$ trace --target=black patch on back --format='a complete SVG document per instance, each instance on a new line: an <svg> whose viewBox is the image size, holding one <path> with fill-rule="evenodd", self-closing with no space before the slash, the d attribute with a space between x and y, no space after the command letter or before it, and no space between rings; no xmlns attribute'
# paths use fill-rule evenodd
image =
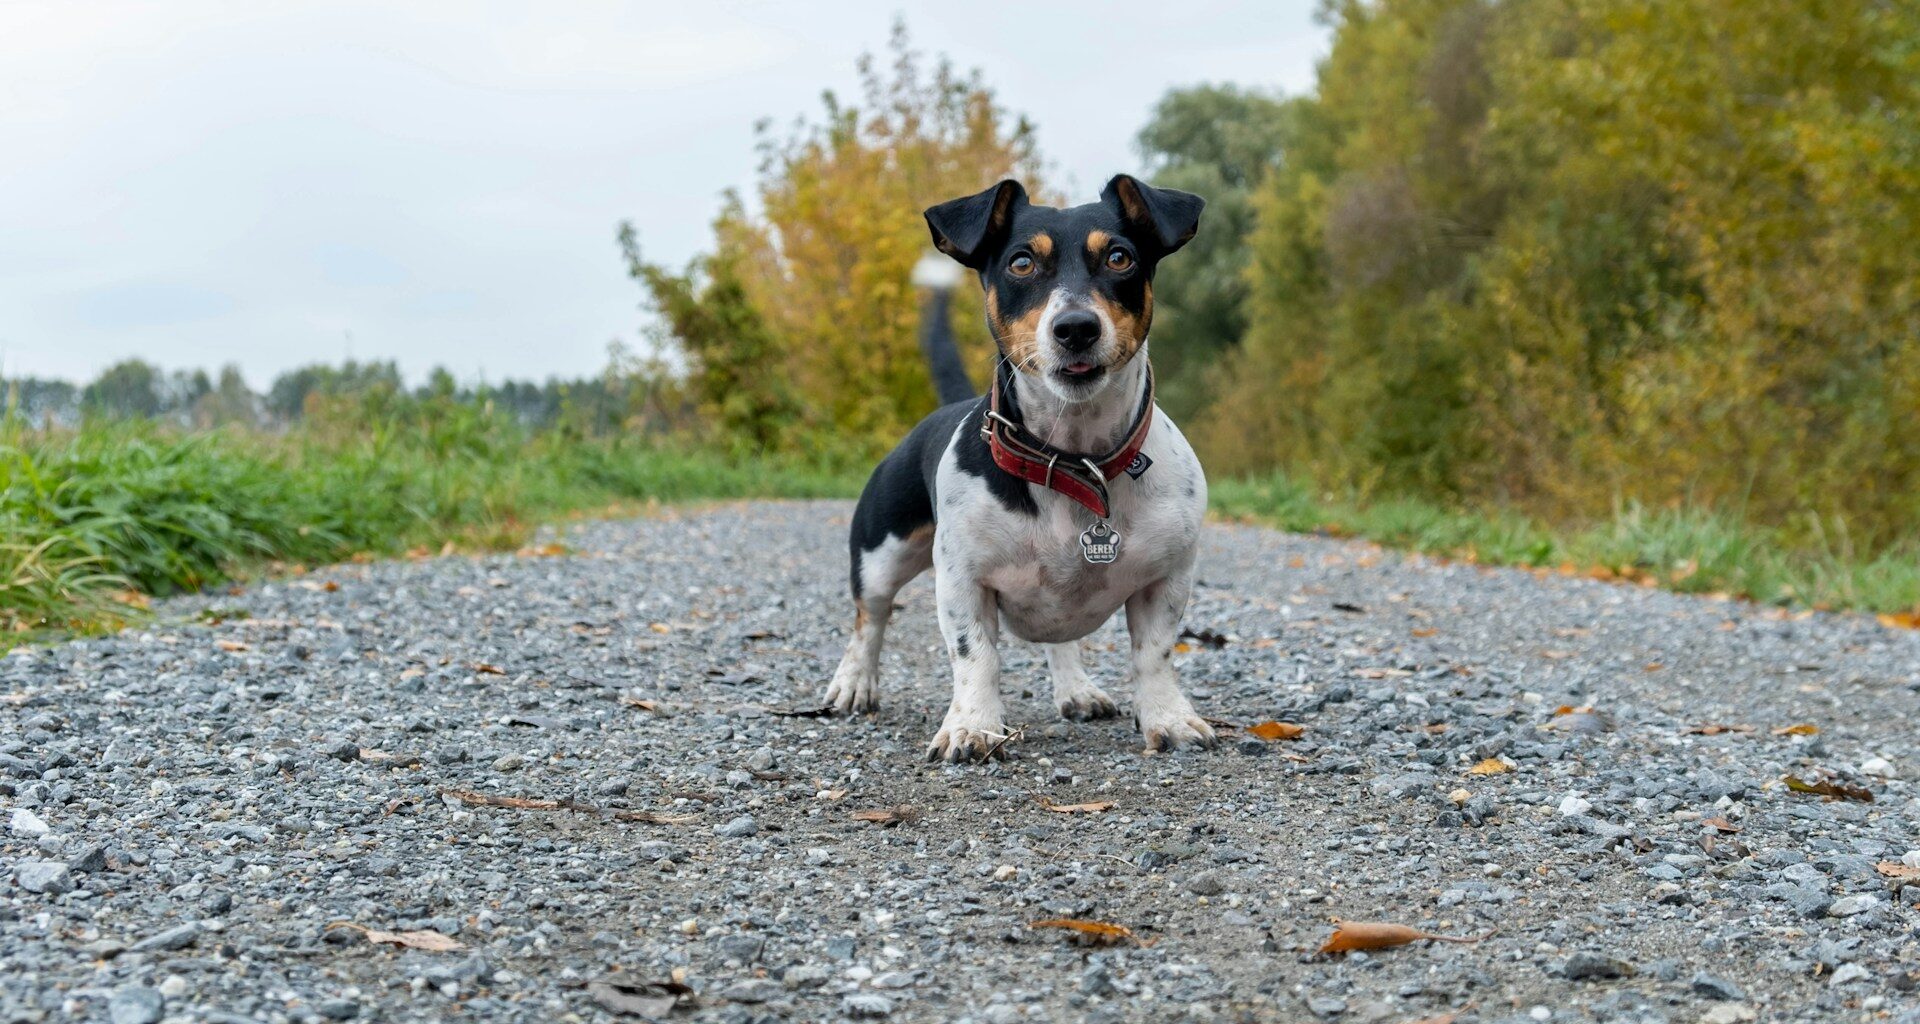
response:
<svg viewBox="0 0 1920 1024"><path fill-rule="evenodd" d="M981 433L987 403L984 398L977 401L966 421L960 435L954 442L957 469L968 475L982 479L990 494L1008 511L1037 516L1038 507L1028 483L1002 469L993 461L990 448Z"/></svg>

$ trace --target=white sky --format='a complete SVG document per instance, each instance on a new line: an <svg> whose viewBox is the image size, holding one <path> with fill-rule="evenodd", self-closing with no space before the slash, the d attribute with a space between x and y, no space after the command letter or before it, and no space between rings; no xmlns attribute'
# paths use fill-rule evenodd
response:
<svg viewBox="0 0 1920 1024"><path fill-rule="evenodd" d="M318 360L393 358L416 380L438 363L465 379L590 374L601 367L609 339L638 343L639 291L624 275L613 239L617 220L634 219L647 257L677 266L704 247L721 190L753 182L755 120L815 114L824 88L856 100L855 57L883 49L895 14L905 17L915 47L981 70L1004 104L1034 120L1055 180L1084 201L1114 172L1138 167L1133 137L1168 86L1217 80L1304 92L1327 42L1310 0L900 3L719 0L691 3L278 0L0 0L0 373L85 379L112 362L135 355L169 368L239 363L257 388L288 367Z"/></svg>

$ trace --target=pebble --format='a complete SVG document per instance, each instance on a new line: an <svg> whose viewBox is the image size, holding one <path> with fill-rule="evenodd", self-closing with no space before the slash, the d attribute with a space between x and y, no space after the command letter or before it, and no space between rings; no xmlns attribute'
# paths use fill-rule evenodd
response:
<svg viewBox="0 0 1920 1024"><path fill-rule="evenodd" d="M28 809L16 807L10 817L10 831L15 835L30 838L36 838L46 835L50 829L45 821Z"/></svg>
<svg viewBox="0 0 1920 1024"><path fill-rule="evenodd" d="M28 892L51 895L59 895L73 891L75 887L70 867L66 863L47 861L23 861L14 869L18 884Z"/></svg>
<svg viewBox="0 0 1920 1024"><path fill-rule="evenodd" d="M1862 894L1843 897L1834 901L1827 909L1828 915L1839 918L1846 918L1869 912L1880 905L1880 901L1876 896Z"/></svg>
<svg viewBox="0 0 1920 1024"><path fill-rule="evenodd" d="M1613 979L1634 976L1635 970L1632 965L1621 960L1598 953L1582 951L1571 955L1563 964L1563 975L1570 980L1590 980Z"/></svg>
<svg viewBox="0 0 1920 1024"><path fill-rule="evenodd" d="M1593 805L1579 793L1570 793L1559 802L1558 813L1565 817L1573 817L1583 815L1589 812Z"/></svg>
<svg viewBox="0 0 1920 1024"><path fill-rule="evenodd" d="M108 1000L108 1014L111 1024L154 1024L161 1020L164 1010L164 999L159 991L148 987L129 987L116 990Z"/></svg>
<svg viewBox="0 0 1920 1024"><path fill-rule="evenodd" d="M842 1010L850 1017L858 1019L884 1018L892 1014L894 1009L893 1002L888 997L874 993L856 993L847 995L842 1002Z"/></svg>
<svg viewBox="0 0 1920 1024"><path fill-rule="evenodd" d="M139 953L159 951L177 951L193 945L198 939L202 931L198 924L190 923L162 931L137 942L128 948L130 952Z"/></svg>
<svg viewBox="0 0 1920 1024"><path fill-rule="evenodd" d="M756 835L760 828L752 815L741 815L715 828L715 832L719 835L730 838L741 838Z"/></svg>
<svg viewBox="0 0 1920 1024"><path fill-rule="evenodd" d="M1694 975L1689 984L1691 991L1705 998L1724 1001L1743 1001L1745 997L1741 989L1732 983L1712 974L1701 972Z"/></svg>

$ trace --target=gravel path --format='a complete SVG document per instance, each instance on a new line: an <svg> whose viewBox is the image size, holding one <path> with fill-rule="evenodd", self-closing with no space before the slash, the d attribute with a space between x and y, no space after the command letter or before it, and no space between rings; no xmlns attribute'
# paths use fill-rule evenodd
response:
<svg viewBox="0 0 1920 1024"><path fill-rule="evenodd" d="M1073 725L1054 718L1037 649L1013 642L1004 651L1013 721L1027 727L1003 765L930 766L919 757L946 704L947 681L926 580L906 591L885 662L883 711L868 720L777 716L818 702L848 626L843 543L846 503L740 505L568 528L569 554L339 566L237 592L166 602L154 628L0 658L0 1021L626 1021L648 1011L698 1021L1551 1021L1920 1020L1920 891L1886 877L1920 864L1919 637L1852 616L1803 616L1577 579L1440 564L1351 543L1211 525L1189 626L1227 638L1179 656L1189 691L1205 714L1244 726L1274 718L1306 727L1301 739L1269 743L1232 731L1218 750L1146 758L1126 721ZM1396 922L1486 941L1320 956L1333 918ZM1090 641L1095 678L1124 700L1124 635L1113 624ZM1030 922L1086 918L1130 927L1140 941L1095 947ZM1866 788L1872 804L1791 792L1785 775ZM445 952L380 943L367 930L436 932L461 945ZM449 791L563 802L548 809L471 805ZM857 820L856 812L910 806L893 825ZM1112 802L1105 812L1060 813L1045 803ZM674 978L696 993L668 1005Z"/></svg>

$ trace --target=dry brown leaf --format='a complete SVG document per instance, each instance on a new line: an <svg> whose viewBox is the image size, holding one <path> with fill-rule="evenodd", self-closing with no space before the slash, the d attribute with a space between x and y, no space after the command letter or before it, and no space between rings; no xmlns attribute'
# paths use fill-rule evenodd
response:
<svg viewBox="0 0 1920 1024"><path fill-rule="evenodd" d="M1416 638L1430 638L1436 636L1438 632L1437 628L1423 627L1419 627L1411 630L1411 635Z"/></svg>
<svg viewBox="0 0 1920 1024"><path fill-rule="evenodd" d="M1074 804L1056 804L1049 798L1042 796L1039 801L1046 810L1061 813L1100 813L1111 809L1116 805L1110 801L1098 801Z"/></svg>
<svg viewBox="0 0 1920 1024"><path fill-rule="evenodd" d="M1710 817L1702 820L1702 825L1712 828L1722 833L1735 834L1742 831L1741 827L1736 825L1721 817Z"/></svg>
<svg viewBox="0 0 1920 1024"><path fill-rule="evenodd" d="M1881 614L1875 617L1881 624L1889 628L1904 629L1920 629L1920 612L1902 612L1898 613Z"/></svg>
<svg viewBox="0 0 1920 1024"><path fill-rule="evenodd" d="M1874 801L1874 794L1868 788L1827 781L1809 782L1790 775L1783 778L1790 791L1821 796L1828 799L1844 799L1853 801L1870 803Z"/></svg>
<svg viewBox="0 0 1920 1024"><path fill-rule="evenodd" d="M622 704L663 716L667 714L656 701L623 695L619 698Z"/></svg>
<svg viewBox="0 0 1920 1024"><path fill-rule="evenodd" d="M1269 742L1296 739L1302 736L1305 730L1301 725L1276 721L1265 721L1247 728L1247 733L1258 738Z"/></svg>
<svg viewBox="0 0 1920 1024"><path fill-rule="evenodd" d="M1127 927L1106 922L1072 919L1049 919L1030 923L1029 929L1056 929L1071 932L1094 944L1109 945L1124 941L1131 941L1142 947L1150 946L1154 940L1143 940Z"/></svg>
<svg viewBox="0 0 1920 1024"><path fill-rule="evenodd" d="M232 652L240 652L250 650L250 645L242 641L228 640L223 639L216 642L217 648L223 651Z"/></svg>
<svg viewBox="0 0 1920 1024"><path fill-rule="evenodd" d="M1172 649L1175 653L1184 654L1190 653L1193 649L1191 644L1184 642L1177 642Z"/></svg>
<svg viewBox="0 0 1920 1024"><path fill-rule="evenodd" d="M328 928L348 928L361 932L369 942L391 944L431 952L447 952L461 949L465 946L456 939L434 930L390 931L370 928L349 922L336 922Z"/></svg>
<svg viewBox="0 0 1920 1024"><path fill-rule="evenodd" d="M565 545L558 543L550 543L536 547L531 546L520 549L515 554L520 557L556 557L568 554L569 550Z"/></svg>
<svg viewBox="0 0 1920 1024"><path fill-rule="evenodd" d="M495 665L488 663L475 663L470 666L471 670L477 674L490 675L506 675L505 671L501 668Z"/></svg>
<svg viewBox="0 0 1920 1024"><path fill-rule="evenodd" d="M902 804L891 807L872 809L857 810L852 813L853 820L872 822L888 826L916 821L919 815L918 810L910 805Z"/></svg>
<svg viewBox="0 0 1920 1024"><path fill-rule="evenodd" d="M689 1005L694 995L694 990L677 979L664 982L639 982L613 977L589 983L588 995L603 1008L613 1013L652 1018L663 1018L669 1015L676 1005Z"/></svg>
<svg viewBox="0 0 1920 1024"><path fill-rule="evenodd" d="M1469 768L1467 773L1471 775L1486 776L1508 773L1514 771L1514 766L1494 756L1481 761Z"/></svg>
<svg viewBox="0 0 1920 1024"><path fill-rule="evenodd" d="M1898 861L1881 861L1876 864L1876 870L1884 877L1901 881L1920 881L1920 867L1911 866Z"/></svg>
<svg viewBox="0 0 1920 1024"><path fill-rule="evenodd" d="M1817 735L1820 731L1818 726L1810 723L1800 723L1792 725L1773 729L1772 734L1778 736L1808 736Z"/></svg>
<svg viewBox="0 0 1920 1024"><path fill-rule="evenodd" d="M1437 935L1403 925L1380 922L1356 922L1336 920L1334 932L1320 949L1321 954L1376 950L1395 947L1421 940L1466 944L1481 942L1487 935L1463 937Z"/></svg>
<svg viewBox="0 0 1920 1024"><path fill-rule="evenodd" d="M359 748L358 757L362 762L381 764L390 764L402 767L413 767L422 763L422 759L419 755L396 754L370 748Z"/></svg>
<svg viewBox="0 0 1920 1024"><path fill-rule="evenodd" d="M1558 717L1575 714L1593 714L1594 708L1590 705L1575 706L1567 705L1562 705L1553 710L1552 717Z"/></svg>

